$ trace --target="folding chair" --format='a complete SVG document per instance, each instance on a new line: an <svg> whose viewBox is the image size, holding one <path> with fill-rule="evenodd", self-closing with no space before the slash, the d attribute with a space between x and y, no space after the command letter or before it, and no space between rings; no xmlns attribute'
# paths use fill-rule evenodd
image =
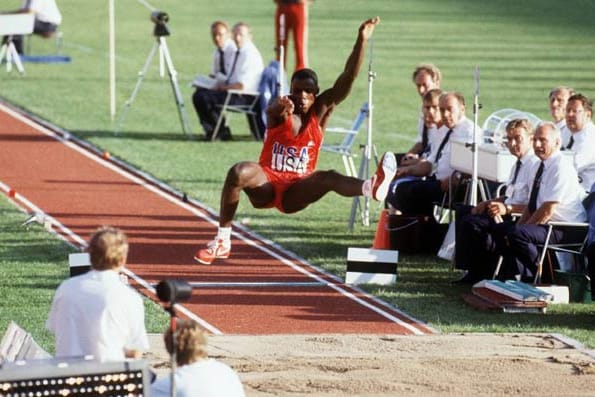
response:
<svg viewBox="0 0 595 397"><path fill-rule="evenodd" d="M215 140L220 128L225 125L228 112L241 113L246 114L249 124L251 132L256 140L262 140L264 137L266 117L264 113L271 100L281 95L285 95L287 84L279 85L279 62L273 59L263 71L260 80L258 92L241 90L228 90L226 98L221 108L218 120L212 135L212 140ZM248 96L249 102L242 104L233 104L233 98L239 96Z"/></svg>
<svg viewBox="0 0 595 397"><path fill-rule="evenodd" d="M534 283L540 283L543 270L544 263L547 255L550 273L553 280L553 266L551 257L549 256L550 251L557 252L569 253L575 256L575 258L579 258L579 262L582 272L586 270L584 264L584 252L587 246L589 222L548 222L548 229L545 242L542 246L542 251L540 257ZM572 236L564 241L557 243L551 243L549 240L554 229L561 229L572 232ZM595 191L591 191L583 201L583 204L588 214L595 201Z"/></svg>
<svg viewBox="0 0 595 397"><path fill-rule="evenodd" d="M231 89L227 91L227 95L224 102L221 106L220 113L214 130L211 138L212 142L216 139L221 127L225 126L228 112L240 113L244 113L248 119L251 132L256 140L261 140L264 133L264 127L261 127L259 101L260 93L257 92ZM240 104L233 104L234 97L241 97L246 95L249 99L249 102Z"/></svg>
<svg viewBox="0 0 595 397"><path fill-rule="evenodd" d="M354 163L354 156L352 152L352 147L356 139L358 133L364 121L368 115L368 104L366 101L360 109L350 128L332 127L326 129L326 133L334 133L343 135L343 138L340 143L334 144L330 144L324 143L321 148L324 151L341 155L346 171L347 176L357 177L357 170Z"/></svg>

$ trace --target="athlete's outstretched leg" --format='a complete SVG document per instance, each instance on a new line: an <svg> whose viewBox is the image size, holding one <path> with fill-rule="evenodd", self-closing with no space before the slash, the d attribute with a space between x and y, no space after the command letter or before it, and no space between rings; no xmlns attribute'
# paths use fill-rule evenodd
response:
<svg viewBox="0 0 595 397"><path fill-rule="evenodd" d="M217 235L214 240L209 243L205 249L201 249L196 252L194 259L203 264L211 264L216 258L225 258L229 257L231 249L231 224L236 212L238 205L241 191L243 190L247 193L252 204L257 208L262 208L274 199L274 191L272 187L269 183L263 170L257 163L251 162L240 162L231 167L227 175L221 195L220 206L219 226Z"/></svg>
<svg viewBox="0 0 595 397"><path fill-rule="evenodd" d="M384 200L388 191L388 187L395 175L397 166L395 157L393 153L388 152L383 155L379 166L376 172L371 179L364 181L360 179L343 175L335 171L318 171L300 180L290 187L285 193L283 197L283 207L284 211L290 213L299 211L305 208L310 204L317 201L327 193L332 191L343 196L350 197L362 195L368 196L380 201Z"/></svg>

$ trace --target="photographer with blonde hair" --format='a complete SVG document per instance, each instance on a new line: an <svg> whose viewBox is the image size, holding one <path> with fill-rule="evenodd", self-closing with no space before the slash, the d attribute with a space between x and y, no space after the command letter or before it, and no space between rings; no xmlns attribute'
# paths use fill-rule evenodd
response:
<svg viewBox="0 0 595 397"><path fill-rule="evenodd" d="M245 395L240 379L233 369L219 361L208 358L206 349L207 343L207 337L205 333L196 322L189 320L178 320L175 332L175 342L176 364L179 366L174 374L175 380L176 395L180 397L191 396L214 397L218 396L225 397L241 397ZM170 396L171 376L169 374L157 380L151 385L151 397ZM173 335L170 327L164 334L164 342L168 353L172 354L174 350Z"/></svg>
<svg viewBox="0 0 595 397"><path fill-rule="evenodd" d="M58 288L53 300L46 326L55 336L56 357L67 357L91 355L102 361L120 361L126 358L140 358L141 350L149 347L144 321L144 306L140 296L121 280L119 272L125 265L128 253L128 243L126 235L120 230L112 227L100 227L90 240L88 250L91 262L91 270L84 274L65 280Z"/></svg>

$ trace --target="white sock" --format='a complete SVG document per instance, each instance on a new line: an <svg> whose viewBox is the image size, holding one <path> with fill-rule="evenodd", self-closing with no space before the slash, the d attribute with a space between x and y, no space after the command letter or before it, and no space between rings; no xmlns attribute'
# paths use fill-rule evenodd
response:
<svg viewBox="0 0 595 397"><path fill-rule="evenodd" d="M229 241L230 240L231 232L232 227L219 227L218 230L217 237L215 238L220 239L221 239L225 241Z"/></svg>
<svg viewBox="0 0 595 397"><path fill-rule="evenodd" d="M362 190L362 194L367 197L371 197L372 195L372 186L371 179L370 179L363 181Z"/></svg>

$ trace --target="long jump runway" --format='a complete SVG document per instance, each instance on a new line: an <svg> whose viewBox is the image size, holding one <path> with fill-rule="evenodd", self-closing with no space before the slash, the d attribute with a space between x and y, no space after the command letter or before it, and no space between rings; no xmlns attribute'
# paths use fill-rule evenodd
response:
<svg viewBox="0 0 595 397"><path fill-rule="evenodd" d="M153 286L162 279L183 279L194 285L192 297L179 308L179 313L197 320L207 329L216 334L369 333L374 334L426 334L435 332L432 328L356 288L344 285L339 279L312 266L299 257L252 233L238 224L233 225L232 257L209 266L196 264L192 259L194 251L211 240L216 228L214 212L195 200L183 201L179 193L119 161L104 158L99 151L86 143L70 137L68 133L0 101L0 189L25 211L45 213L52 222L52 230L72 244L83 249L91 234L99 225L112 225L123 229L129 236L130 252L127 266L132 285L147 296L155 299Z"/></svg>

